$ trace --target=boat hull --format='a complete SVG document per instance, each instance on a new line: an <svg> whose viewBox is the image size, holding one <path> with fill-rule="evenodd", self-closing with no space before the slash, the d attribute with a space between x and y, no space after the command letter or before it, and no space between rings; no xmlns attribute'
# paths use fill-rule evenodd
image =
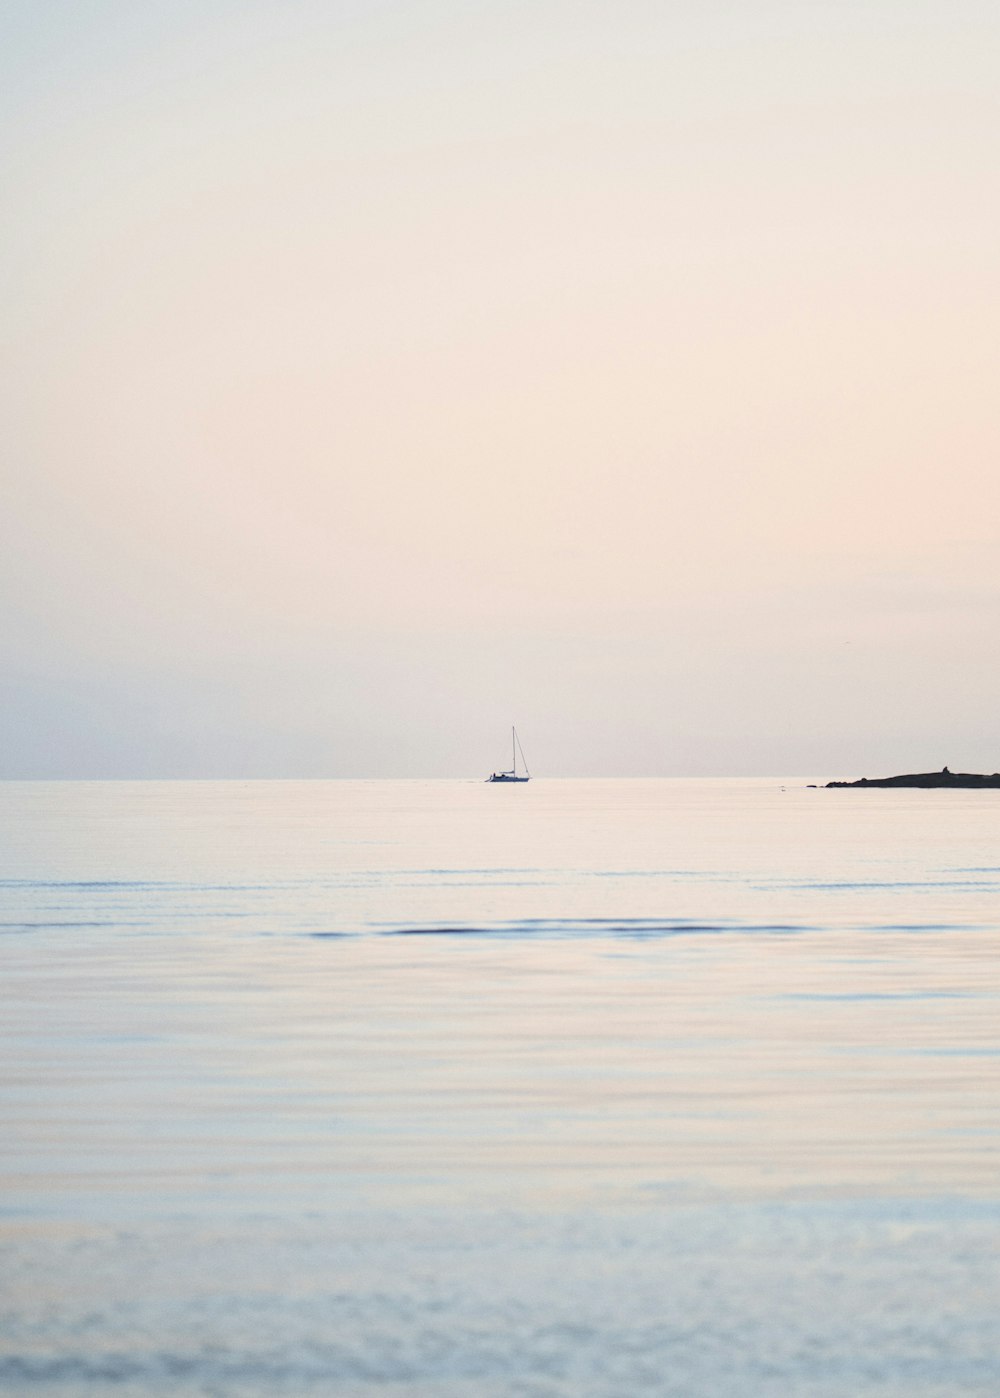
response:
<svg viewBox="0 0 1000 1398"><path fill-rule="evenodd" d="M491 783L503 783L507 784L516 783L525 783L531 779L528 777L516 776L504 774L492 774L487 780Z"/></svg>

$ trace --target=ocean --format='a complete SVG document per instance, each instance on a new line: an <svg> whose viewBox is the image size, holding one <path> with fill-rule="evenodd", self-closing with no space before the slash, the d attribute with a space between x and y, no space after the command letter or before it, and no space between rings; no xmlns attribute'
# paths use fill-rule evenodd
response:
<svg viewBox="0 0 1000 1398"><path fill-rule="evenodd" d="M0 1391L42 1398L334 1395L339 1398L939 1398L1000 1393L1000 791L809 790L804 781L536 781L516 787L457 781L0 783Z"/></svg>

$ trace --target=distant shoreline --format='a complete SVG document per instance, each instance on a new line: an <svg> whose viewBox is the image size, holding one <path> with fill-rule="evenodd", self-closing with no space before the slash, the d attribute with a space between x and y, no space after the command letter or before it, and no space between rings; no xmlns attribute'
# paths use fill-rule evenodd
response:
<svg viewBox="0 0 1000 1398"><path fill-rule="evenodd" d="M829 781L825 788L878 788L975 789L989 788L1000 789L1000 774L953 773L946 767L937 772L906 774L874 779L864 777L853 781Z"/></svg>

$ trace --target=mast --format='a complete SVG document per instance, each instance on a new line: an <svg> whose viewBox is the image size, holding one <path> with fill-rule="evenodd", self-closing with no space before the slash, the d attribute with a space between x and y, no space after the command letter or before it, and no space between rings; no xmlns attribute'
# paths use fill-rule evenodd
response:
<svg viewBox="0 0 1000 1398"><path fill-rule="evenodd" d="M513 725L512 727L512 769L515 776L516 776L516 731Z"/></svg>

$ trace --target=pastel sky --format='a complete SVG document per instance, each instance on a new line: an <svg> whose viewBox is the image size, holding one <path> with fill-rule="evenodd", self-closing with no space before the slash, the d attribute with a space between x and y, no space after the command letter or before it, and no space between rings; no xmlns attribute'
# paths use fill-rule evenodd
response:
<svg viewBox="0 0 1000 1398"><path fill-rule="evenodd" d="M1000 11L994 0L404 0L31 0L7 0L0 27L3 510L0 514L1 776L482 776L500 760L513 721L537 775L857 775L929 767L1000 769L1000 488L998 484Z"/></svg>

